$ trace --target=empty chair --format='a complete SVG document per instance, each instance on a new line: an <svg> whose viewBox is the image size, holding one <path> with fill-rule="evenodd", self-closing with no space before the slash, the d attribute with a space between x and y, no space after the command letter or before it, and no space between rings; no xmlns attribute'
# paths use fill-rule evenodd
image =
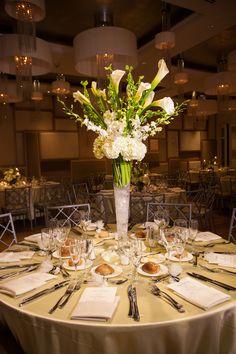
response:
<svg viewBox="0 0 236 354"><path fill-rule="evenodd" d="M158 213L162 213L164 211L168 211L171 226L172 224L173 226L175 219L180 219L178 218L184 219L189 223L191 219L192 215L192 205L187 203L176 203L178 204L172 203L148 203L147 206L147 211L146 220L148 221L152 221L157 217Z"/></svg>
<svg viewBox="0 0 236 354"><path fill-rule="evenodd" d="M230 224L228 238L228 240L233 242L236 243L236 208L233 208L232 213Z"/></svg>
<svg viewBox="0 0 236 354"><path fill-rule="evenodd" d="M63 219L70 221L71 225L71 227L73 227L79 224L81 220L89 220L90 218L90 205L88 204L77 204L73 205L66 205L54 206L50 207L50 206L46 207L45 212L46 225L48 225L50 219L58 220Z"/></svg>
<svg viewBox="0 0 236 354"><path fill-rule="evenodd" d="M46 215L45 217L46 209L47 207L61 205L67 205L69 202L68 194L65 189L65 187L61 184L54 184L52 185L46 185L40 189L40 192L38 200L34 205L35 212L35 216L44 216L45 218L45 223L46 221Z"/></svg>
<svg viewBox="0 0 236 354"><path fill-rule="evenodd" d="M5 203L4 212L9 213L11 213L13 220L23 220L24 224L26 219L30 220L31 227L32 229L32 225L33 211L32 202L30 194L30 190L29 186L24 188L13 188L5 189Z"/></svg>
<svg viewBox="0 0 236 354"><path fill-rule="evenodd" d="M103 200L102 195L101 195L97 193L80 193L82 192L78 193L76 199L76 203L79 204L86 203L90 205L90 215L91 219L93 222L101 219L104 220L105 220L105 214Z"/></svg>
<svg viewBox="0 0 236 354"><path fill-rule="evenodd" d="M84 183L77 183L72 185L72 201L75 202L77 201L78 195L82 193L82 194L86 194L89 193L88 186L86 182L82 182Z"/></svg>
<svg viewBox="0 0 236 354"><path fill-rule="evenodd" d="M147 207L148 203L162 203L164 200L163 194L147 194L133 193L135 194L131 194L130 201L130 223L134 224L139 223L143 223L146 221L147 211Z"/></svg>
<svg viewBox="0 0 236 354"><path fill-rule="evenodd" d="M7 213L3 214L0 214L0 242L6 246L8 247L12 245L13 243L17 243L17 239L14 226L13 219L11 213Z"/></svg>

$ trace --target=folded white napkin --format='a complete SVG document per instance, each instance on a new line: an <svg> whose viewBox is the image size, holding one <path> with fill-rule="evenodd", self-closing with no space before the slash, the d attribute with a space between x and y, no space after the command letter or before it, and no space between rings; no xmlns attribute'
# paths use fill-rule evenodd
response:
<svg viewBox="0 0 236 354"><path fill-rule="evenodd" d="M103 287L90 287L85 289L82 295L71 316L71 319L93 320L102 321L106 321L111 319L117 307L120 298L116 295L117 287L107 287L101 286Z"/></svg>
<svg viewBox="0 0 236 354"><path fill-rule="evenodd" d="M31 259L33 256L35 252L33 251L24 251L20 252L1 252L0 255L0 262L18 262L23 259Z"/></svg>
<svg viewBox="0 0 236 354"><path fill-rule="evenodd" d="M204 255L204 259L213 264L217 264L221 266L236 268L236 255L223 254L219 254L212 252L208 253L205 253Z"/></svg>
<svg viewBox="0 0 236 354"><path fill-rule="evenodd" d="M36 234L30 235L25 237L24 240L32 242L34 242L38 243L41 239L41 233Z"/></svg>
<svg viewBox="0 0 236 354"><path fill-rule="evenodd" d="M9 280L1 283L0 286L0 292L3 293L7 294L13 297L15 297L37 288L44 285L46 282L56 277L57 276L46 273L40 273L36 272L38 273L31 273L23 276L16 279Z"/></svg>
<svg viewBox="0 0 236 354"><path fill-rule="evenodd" d="M230 299L230 296L218 290L208 286L201 283L197 280L193 279L190 277L185 277L178 282L174 282L166 286L175 292L183 298L191 303L192 303L205 310L226 301Z"/></svg>
<svg viewBox="0 0 236 354"><path fill-rule="evenodd" d="M201 232L197 233L197 235L195 239L195 241L207 242L215 240L220 240L221 238L220 236L211 232L207 231L205 232Z"/></svg>

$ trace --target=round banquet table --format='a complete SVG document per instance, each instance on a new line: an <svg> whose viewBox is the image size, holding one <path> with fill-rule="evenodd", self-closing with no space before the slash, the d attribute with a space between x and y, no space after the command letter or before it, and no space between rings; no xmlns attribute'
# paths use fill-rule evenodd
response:
<svg viewBox="0 0 236 354"><path fill-rule="evenodd" d="M54 305L57 300L64 292L65 288L60 289L53 293L40 298L22 307L18 306L19 302L28 295L24 294L18 298L13 298L0 293L0 323L9 328L23 349L26 354L74 354L78 353L85 354L163 354L167 353L184 354L236 354L236 292L227 292L232 296L230 300L207 310L203 310L173 294L176 299L184 305L186 312L181 314L164 301L152 295L149 290L149 278L140 275L137 284L138 303L141 319L139 323L128 317L128 310L127 283L117 286L117 294L121 298L117 309L111 320L107 322L71 320L70 316L80 297L85 285L73 295L68 303L63 309L55 311L51 316L47 311ZM236 286L236 276L232 275L207 273L187 262L181 262L184 271L194 271L227 283ZM236 244L214 246L214 250L236 251ZM159 283L161 289L165 289L168 280ZM62 279L58 279L40 289L46 288ZM29 293L30 295L39 291L38 289Z"/></svg>

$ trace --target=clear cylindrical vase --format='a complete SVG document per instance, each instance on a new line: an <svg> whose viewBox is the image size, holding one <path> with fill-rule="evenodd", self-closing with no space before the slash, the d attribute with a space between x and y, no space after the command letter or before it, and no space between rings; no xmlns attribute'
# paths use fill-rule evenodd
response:
<svg viewBox="0 0 236 354"><path fill-rule="evenodd" d="M114 184L114 197L115 201L116 221L117 229L118 241L124 241L128 239L128 228L129 212L130 190L130 184L129 184L124 187L117 187L115 183Z"/></svg>

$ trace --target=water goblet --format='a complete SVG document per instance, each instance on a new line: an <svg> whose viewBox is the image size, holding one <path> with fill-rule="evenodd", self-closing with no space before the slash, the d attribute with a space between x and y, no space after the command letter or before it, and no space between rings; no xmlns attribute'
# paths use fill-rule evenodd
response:
<svg viewBox="0 0 236 354"><path fill-rule="evenodd" d="M158 211L154 213L154 221L159 227L160 228L164 228L168 227L168 226L170 222L169 211L166 209L161 209L163 210L158 210Z"/></svg>
<svg viewBox="0 0 236 354"><path fill-rule="evenodd" d="M42 229L41 230L41 245L40 245L42 250L44 251L46 255L46 259L49 260L51 258L50 255L53 244L53 236L51 232L50 228L44 228Z"/></svg>
<svg viewBox="0 0 236 354"><path fill-rule="evenodd" d="M157 238L158 234L158 230L157 230L153 227L148 227L147 230L147 235L146 239L151 252L151 249L157 247L158 241L157 242L158 236Z"/></svg>
<svg viewBox="0 0 236 354"><path fill-rule="evenodd" d="M69 247L70 260L75 269L75 279L79 278L78 277L78 263L80 262L81 258L81 241L75 239L73 243L72 241L68 247Z"/></svg>
<svg viewBox="0 0 236 354"><path fill-rule="evenodd" d="M174 231L168 228L164 228L166 229L160 229L160 234L162 243L166 250L167 254L167 260L170 260L171 253L175 248L176 243L175 240L175 235Z"/></svg>
<svg viewBox="0 0 236 354"><path fill-rule="evenodd" d="M189 239L191 246L191 253L194 253L194 242L198 232L198 220L194 219L193 218L190 222L189 227Z"/></svg>

